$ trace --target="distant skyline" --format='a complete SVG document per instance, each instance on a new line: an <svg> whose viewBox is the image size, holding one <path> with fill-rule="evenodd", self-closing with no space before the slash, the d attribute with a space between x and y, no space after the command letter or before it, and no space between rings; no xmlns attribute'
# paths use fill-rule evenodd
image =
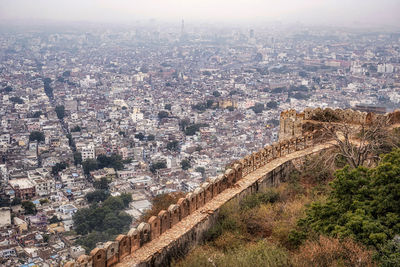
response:
<svg viewBox="0 0 400 267"><path fill-rule="evenodd" d="M18 21L53 20L65 22L85 21L90 22L127 23L145 19L168 20L178 20L212 22L253 23L269 21L279 21L285 23L301 22L310 25L316 25L368 27L374 27L391 26L400 27L400 0L394 0L139 0L15 0L0 0L0 20L7 21Z"/></svg>

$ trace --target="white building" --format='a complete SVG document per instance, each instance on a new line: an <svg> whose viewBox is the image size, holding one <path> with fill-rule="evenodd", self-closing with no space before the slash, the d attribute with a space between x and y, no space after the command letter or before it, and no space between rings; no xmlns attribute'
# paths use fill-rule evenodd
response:
<svg viewBox="0 0 400 267"><path fill-rule="evenodd" d="M388 64L386 63L384 64L378 64L377 71L379 73L393 73L394 71L394 66L392 64Z"/></svg>
<svg viewBox="0 0 400 267"><path fill-rule="evenodd" d="M82 159L83 161L87 159L94 159L95 157L95 149L93 143L91 143L86 146L82 147L81 150Z"/></svg>

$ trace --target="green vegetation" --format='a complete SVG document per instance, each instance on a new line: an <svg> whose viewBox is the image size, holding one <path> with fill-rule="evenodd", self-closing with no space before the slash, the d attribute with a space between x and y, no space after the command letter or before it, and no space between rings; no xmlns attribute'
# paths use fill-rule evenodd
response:
<svg viewBox="0 0 400 267"><path fill-rule="evenodd" d="M96 181L93 182L94 189L95 188L99 190L108 191L109 189L109 185L110 181L106 178L104 177L103 176L100 180Z"/></svg>
<svg viewBox="0 0 400 267"><path fill-rule="evenodd" d="M73 156L74 158L74 163L75 165L79 165L82 164L82 156L80 152L74 152Z"/></svg>
<svg viewBox="0 0 400 267"><path fill-rule="evenodd" d="M76 145L73 139L71 134L68 133L66 136L68 138L69 144L69 145L74 152L76 152Z"/></svg>
<svg viewBox="0 0 400 267"><path fill-rule="evenodd" d="M51 174L52 173L54 175L58 175L59 172L65 169L69 166L67 163L63 162L59 163L56 163L52 168Z"/></svg>
<svg viewBox="0 0 400 267"><path fill-rule="evenodd" d="M167 168L167 165L165 161L159 161L157 162L153 162L150 166L150 170L153 174L159 169Z"/></svg>
<svg viewBox="0 0 400 267"><path fill-rule="evenodd" d="M110 195L107 190L95 190L95 191L88 193L85 197L89 203L93 203L94 202L96 203L105 201Z"/></svg>
<svg viewBox="0 0 400 267"><path fill-rule="evenodd" d="M41 205L48 203L49 203L49 200L45 198L41 199L39 201Z"/></svg>
<svg viewBox="0 0 400 267"><path fill-rule="evenodd" d="M8 93L12 91L13 91L13 88L11 86L7 86L1 91L7 93Z"/></svg>
<svg viewBox="0 0 400 267"><path fill-rule="evenodd" d="M38 118L43 114L42 111L36 111L36 112L29 114L28 113L28 118Z"/></svg>
<svg viewBox="0 0 400 267"><path fill-rule="evenodd" d="M24 102L20 97L11 97L9 100L14 103L21 104L25 103Z"/></svg>
<svg viewBox="0 0 400 267"><path fill-rule="evenodd" d="M171 151L179 151L179 142L175 140L173 141L168 142L166 148Z"/></svg>
<svg viewBox="0 0 400 267"><path fill-rule="evenodd" d="M198 167L194 170L197 172L199 172L204 176L205 175L205 171L206 171L204 167Z"/></svg>
<svg viewBox="0 0 400 267"><path fill-rule="evenodd" d="M51 84L52 80L49 78L44 78L43 80L44 86L44 90L47 96L51 99L53 98L53 89L50 84Z"/></svg>
<svg viewBox="0 0 400 267"><path fill-rule="evenodd" d="M22 205L22 209L23 208L26 215L35 214L37 213L37 211L36 207L34 203L30 201L23 201L21 207Z"/></svg>
<svg viewBox="0 0 400 267"><path fill-rule="evenodd" d="M278 107L278 103L275 101L271 101L266 104L267 108L272 109L276 109Z"/></svg>
<svg viewBox="0 0 400 267"><path fill-rule="evenodd" d="M30 141L44 142L45 141L45 137L43 132L38 131L34 131L30 133L29 138Z"/></svg>
<svg viewBox="0 0 400 267"><path fill-rule="evenodd" d="M194 105L192 105L192 109L196 110L200 112L202 112L208 109L215 109L219 107L219 106L218 102L216 102L212 99L208 99L207 101L198 103Z"/></svg>
<svg viewBox="0 0 400 267"><path fill-rule="evenodd" d="M91 171L100 169L105 168L113 168L116 170L122 170L124 167L123 163L122 156L115 154L110 155L112 156L100 155L98 156L96 160L94 159L88 159L82 162L83 169L85 174L89 174Z"/></svg>
<svg viewBox="0 0 400 267"><path fill-rule="evenodd" d="M82 237L77 240L76 243L83 246L88 252L95 247L97 242L103 242L114 238L119 234L128 230L130 224L132 219L128 214L123 211L123 209L127 208L132 200L132 196L129 194L122 194L121 196L115 197L110 196L100 205L96 203L87 208L81 209L76 212L73 217L74 227L77 234L82 235Z"/></svg>
<svg viewBox="0 0 400 267"><path fill-rule="evenodd" d="M398 239L400 228L400 148L384 156L377 166L372 168L360 167L353 169L347 166L343 168L346 161L338 156L335 151L328 151L312 157L307 157L301 168L292 172L279 187L245 197L242 201L233 200L224 205L219 212L217 221L206 234L204 244L191 252L183 259L178 259L172 266L291 266L295 267L312 266L400 266L400 245Z"/></svg>
<svg viewBox="0 0 400 267"><path fill-rule="evenodd" d="M214 97L220 97L221 95L218 91L214 91L213 94Z"/></svg>
<svg viewBox="0 0 400 267"><path fill-rule="evenodd" d="M161 111L158 113L158 117L160 121L161 120L165 118L168 118L169 117L169 113L166 111Z"/></svg>
<svg viewBox="0 0 400 267"><path fill-rule="evenodd" d="M265 109L264 104L260 103L256 103L255 105L249 108L250 109L251 109L257 114L262 113Z"/></svg>
<svg viewBox="0 0 400 267"><path fill-rule="evenodd" d="M147 141L154 141L155 140L155 136L153 134L149 134L147 137Z"/></svg>
<svg viewBox="0 0 400 267"><path fill-rule="evenodd" d="M86 159L86 160L82 162L82 166L85 174L88 175L91 171L96 170L98 169L98 165L97 160L93 159Z"/></svg>
<svg viewBox="0 0 400 267"><path fill-rule="evenodd" d="M167 110L171 111L172 106L170 105L172 104L165 104L164 109Z"/></svg>
<svg viewBox="0 0 400 267"><path fill-rule="evenodd" d="M267 121L268 123L273 125L275 127L279 126L279 120L273 119L271 119Z"/></svg>
<svg viewBox="0 0 400 267"><path fill-rule="evenodd" d="M336 173L336 177L331 184L332 190L326 201L315 202L307 209L306 216L298 222L301 229L305 234L313 231L335 237L350 237L362 243L367 246L371 246L378 251L378 257L384 266L391 266L389 263L394 259L398 260L395 264L400 265L399 251L393 250L392 240L400 231L400 150L398 149L384 156L378 166L374 168L368 169L364 167L360 167L353 169L346 167Z"/></svg>
<svg viewBox="0 0 400 267"><path fill-rule="evenodd" d="M11 204L12 206L21 204L22 202L22 200L20 198L16 197L12 200Z"/></svg>
<svg viewBox="0 0 400 267"><path fill-rule="evenodd" d="M70 77L71 71L67 70L68 71L64 71L62 75L62 76L66 78Z"/></svg>
<svg viewBox="0 0 400 267"><path fill-rule="evenodd" d="M275 93L281 93L287 89L284 87L278 87L276 88L275 88L270 92Z"/></svg>
<svg viewBox="0 0 400 267"><path fill-rule="evenodd" d="M100 154L97 158L98 166L99 169L106 168L113 168L116 170L122 170L123 168L122 156L117 154L112 154L111 156L101 155Z"/></svg>
<svg viewBox="0 0 400 267"><path fill-rule="evenodd" d="M57 115L58 119L62 120L65 116L65 107L63 105L59 105L55 107L55 111Z"/></svg>
<svg viewBox="0 0 400 267"><path fill-rule="evenodd" d="M188 136L192 136L196 134L200 129L202 127L207 127L210 125L203 123L197 123L199 124L194 124L190 125L185 128L185 134Z"/></svg>
<svg viewBox="0 0 400 267"><path fill-rule="evenodd" d="M187 169L191 168L191 164L189 160L187 159L183 159L180 164L182 169L185 170L189 170Z"/></svg>
<svg viewBox="0 0 400 267"><path fill-rule="evenodd" d="M141 133L135 134L135 138L140 139L138 140L143 141L145 137L145 135L144 134L140 132Z"/></svg>
<svg viewBox="0 0 400 267"><path fill-rule="evenodd" d="M260 241L245 247L244 247L239 250L231 250L225 254L221 253L217 253L212 249L207 247L194 250L186 259L185 262L180 262L172 265L178 267L190 266L193 267L212 267L216 266L223 267L230 267L234 266L243 267L247 266L258 267L283 267L290 266L288 255L282 249L264 241Z"/></svg>
<svg viewBox="0 0 400 267"><path fill-rule="evenodd" d="M49 223L51 224L60 222L63 220L59 219L56 215L54 215L49 219Z"/></svg>
<svg viewBox="0 0 400 267"><path fill-rule="evenodd" d="M71 132L81 132L81 127L78 125L77 125L71 129Z"/></svg>

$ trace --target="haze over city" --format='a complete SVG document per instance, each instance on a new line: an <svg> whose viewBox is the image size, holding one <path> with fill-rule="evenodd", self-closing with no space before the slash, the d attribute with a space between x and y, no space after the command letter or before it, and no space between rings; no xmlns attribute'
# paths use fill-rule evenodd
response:
<svg viewBox="0 0 400 267"><path fill-rule="evenodd" d="M351 266L400 266L400 36L400 0L95 0L0 0L0 266L35 267L110 267L143 266L203 267L238 266L260 267Z"/></svg>
<svg viewBox="0 0 400 267"><path fill-rule="evenodd" d="M34 1L28 0L1 0L0 5L0 16L1 20L13 21L17 20L32 21L54 20L59 21L80 21L97 22L128 23L144 19L150 19L175 21L182 19L189 21L237 23L262 22L268 22L275 21L287 23L295 23L299 22L314 25L328 25L362 27L400 26L400 1L394 0L281 0L167 0L115 0L111 1L99 0L38 0Z"/></svg>

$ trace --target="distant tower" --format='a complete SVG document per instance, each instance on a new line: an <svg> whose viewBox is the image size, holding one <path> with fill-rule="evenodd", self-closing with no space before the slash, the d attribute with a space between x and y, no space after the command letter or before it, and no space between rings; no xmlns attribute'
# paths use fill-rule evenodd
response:
<svg viewBox="0 0 400 267"><path fill-rule="evenodd" d="M250 29L249 36L252 40L254 37L254 30L252 29Z"/></svg>
<svg viewBox="0 0 400 267"><path fill-rule="evenodd" d="M184 21L182 18L181 29L181 37L183 37L184 33Z"/></svg>

